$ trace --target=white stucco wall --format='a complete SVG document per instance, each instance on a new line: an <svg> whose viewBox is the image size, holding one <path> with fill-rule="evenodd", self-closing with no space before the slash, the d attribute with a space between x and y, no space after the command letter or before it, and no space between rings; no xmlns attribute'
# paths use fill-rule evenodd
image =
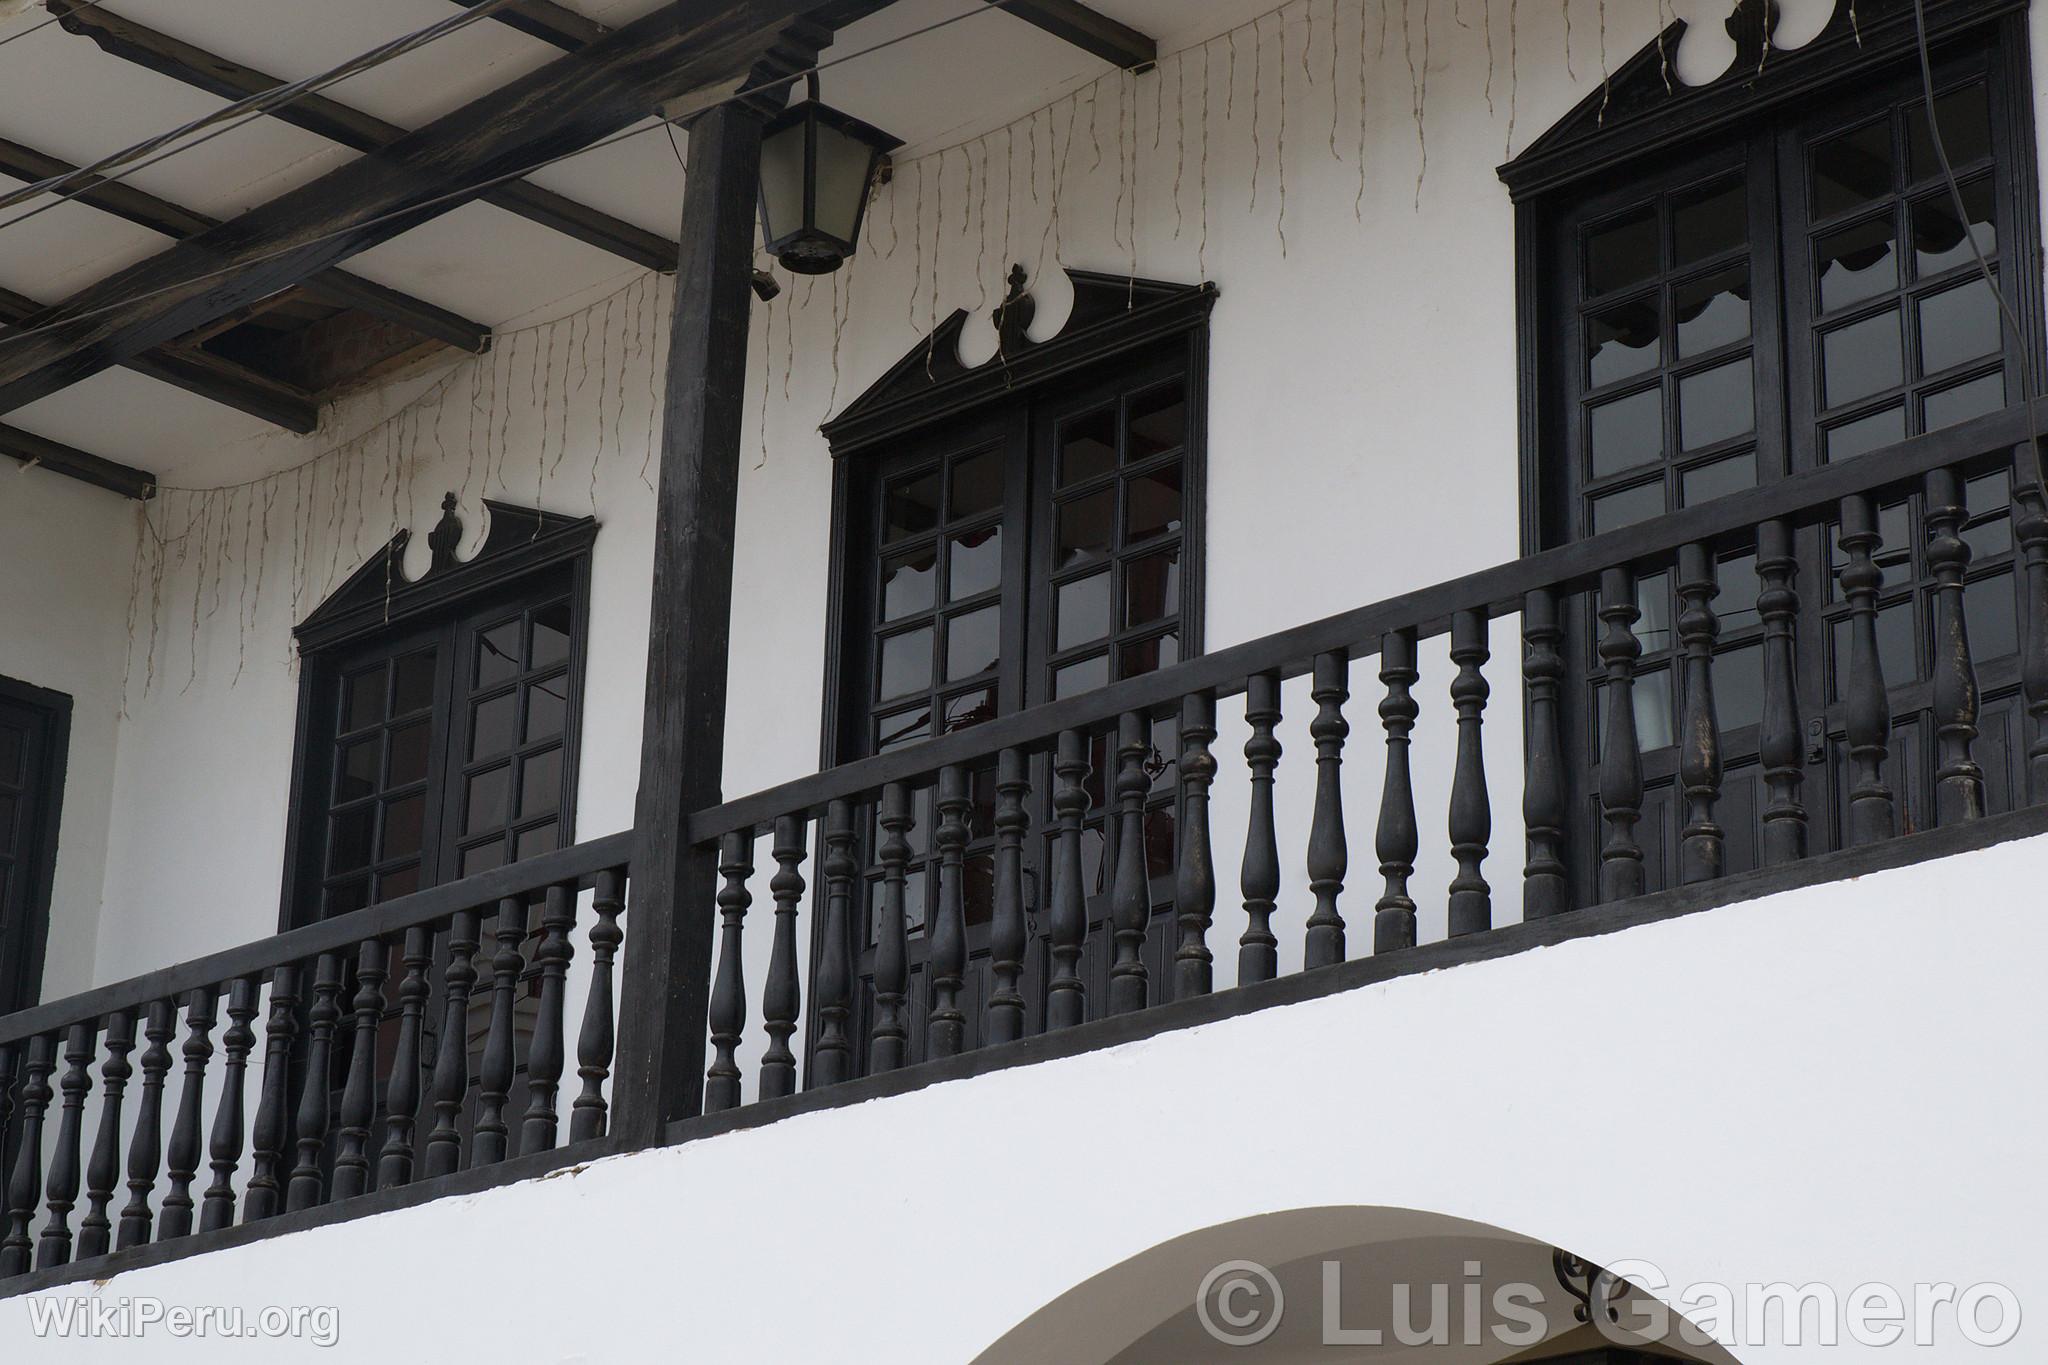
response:
<svg viewBox="0 0 2048 1365"><path fill-rule="evenodd" d="M1415 1210L1472 1221L1611 1264L1648 1259L1675 1283L1821 1282L1845 1298L1862 1283L1998 1282L2034 1313L2048 1294L2037 1142L2048 1108L2029 1062L2045 1042L2034 980L2048 928L2031 904L2048 841L2039 838L1237 1018L1149 1040L598 1164L573 1173L132 1273L62 1293L160 1298L166 1305L326 1305L339 1309L339 1345L148 1341L151 1362L486 1358L522 1361L966 1361L1073 1288L1185 1235L1282 1210L1358 1207L1357 1221L1318 1245L1291 1227L1197 1240L1069 1300L1008 1359L1097 1363L1188 1306L1201 1275L1225 1257L1279 1258L1412 1228L1373 1209ZM34 1340L24 1299L0 1301L0 1341L51 1361L132 1360L135 1343ZM1805 1346L1832 1359L1974 1360L1986 1355L1948 1329L1934 1349ZM1747 1365L1795 1356L1783 1340L1734 1352Z"/></svg>

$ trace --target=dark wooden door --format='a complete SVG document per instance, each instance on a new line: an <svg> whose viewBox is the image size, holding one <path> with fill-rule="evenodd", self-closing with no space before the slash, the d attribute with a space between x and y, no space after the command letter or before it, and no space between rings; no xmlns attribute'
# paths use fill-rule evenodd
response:
<svg viewBox="0 0 2048 1365"><path fill-rule="evenodd" d="M0 1014L25 1007L38 999L48 925L71 704L64 696L0 678Z"/></svg>

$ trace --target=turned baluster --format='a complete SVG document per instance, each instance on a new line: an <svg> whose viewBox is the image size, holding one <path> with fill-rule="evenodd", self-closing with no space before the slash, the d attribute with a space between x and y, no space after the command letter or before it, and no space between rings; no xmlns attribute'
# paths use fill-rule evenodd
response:
<svg viewBox="0 0 2048 1365"><path fill-rule="evenodd" d="M1048 918L1049 951L1052 963L1047 1002L1047 1029L1056 1029L1080 1023L1085 1016L1085 986L1079 972L1088 924L1082 866L1083 829L1090 803L1085 784L1090 768L1087 737L1077 731L1064 731L1058 737L1055 765L1058 780L1053 799L1058 826L1054 854L1052 892Z"/></svg>
<svg viewBox="0 0 2048 1365"><path fill-rule="evenodd" d="M1882 541L1874 504L1868 495L1851 495L1841 502L1840 543L1848 558L1838 574L1845 598L1850 602L1852 647L1845 724L1851 775L1849 798L1851 844L1862 845L1891 838L1895 830L1892 792L1884 777L1890 729L1889 699L1877 643L1877 601L1884 574L1873 558Z"/></svg>
<svg viewBox="0 0 2048 1365"><path fill-rule="evenodd" d="M1311 696L1318 708L1309 730L1317 753L1315 795L1305 863L1314 904L1306 926L1303 963L1307 969L1334 964L1345 959L1345 923L1337 907L1348 865L1348 847L1344 823L1341 783L1342 750L1350 728L1341 711L1348 696L1348 659L1343 653L1319 654L1313 665Z"/></svg>
<svg viewBox="0 0 2048 1365"><path fill-rule="evenodd" d="M38 1240L36 1263L40 1269L69 1263L74 1238L68 1222L80 1189L83 1106L90 1089L89 1067L96 1054L97 1020L73 1024L67 1031L64 1052L65 1070L58 1088L62 1097L56 1138L50 1158L46 1197L47 1216Z"/></svg>
<svg viewBox="0 0 2048 1365"><path fill-rule="evenodd" d="M183 1047L183 1083L166 1153L169 1184L159 1215L158 1240L187 1236L193 1229L194 1201L190 1192L201 1158L205 1077L214 1049L210 1035L215 1023L216 989L202 986L190 992L186 1015L186 1037Z"/></svg>
<svg viewBox="0 0 2048 1365"><path fill-rule="evenodd" d="M1375 844L1384 889L1374 908L1374 953L1414 946L1417 939L1416 907L1408 886L1419 847L1419 831L1414 803L1410 761L1411 735L1419 710L1410 690L1418 678L1415 632L1403 629L1383 636L1378 677L1387 691L1378 709L1385 735L1386 762Z"/></svg>
<svg viewBox="0 0 2048 1365"><path fill-rule="evenodd" d="M1639 616L1633 575L1627 568L1616 568L1602 572L1600 618L1607 626L1598 646L1606 681L1606 739L1599 768L1602 818L1608 834L1601 851L1600 891L1603 901L1615 901L1643 894L1645 884L1643 855L1634 830L1640 818L1644 791L1633 698L1633 667L1642 650L1633 628Z"/></svg>
<svg viewBox="0 0 2048 1365"><path fill-rule="evenodd" d="M1558 649L1563 636L1555 593L1548 588L1529 591L1523 599L1524 676L1527 699L1527 733L1525 739L1525 784L1523 807L1525 830L1524 917L1539 920L1571 909L1572 895L1564 861L1566 805L1559 694L1565 667Z"/></svg>
<svg viewBox="0 0 2048 1365"><path fill-rule="evenodd" d="M402 958L404 973L397 991L399 1021L385 1099L384 1139L377 1167L377 1185L379 1189L400 1187L411 1181L414 1169L416 1128L421 1100L423 1018L430 992L428 969L431 963L433 931L428 926L417 925L407 929Z"/></svg>
<svg viewBox="0 0 2048 1365"><path fill-rule="evenodd" d="M494 1164L507 1158L509 1129L506 1114L515 1068L515 1016L519 978L525 964L520 950L528 917L524 898L510 895L500 899L494 936L498 948L492 959L493 980L490 1021L479 1065L479 1089L477 1115L473 1130L471 1160L472 1167Z"/></svg>
<svg viewBox="0 0 2048 1365"><path fill-rule="evenodd" d="M2048 508L2037 485L2027 484L2016 490L2015 502L2017 507L2015 533L2024 555L2025 606L2022 614L2025 627L2021 667L2021 679L2026 711L2032 722L2032 738L2027 750L2028 790L2034 802L2048 801Z"/></svg>
<svg viewBox="0 0 2048 1365"><path fill-rule="evenodd" d="M96 1136L86 1171L88 1210L80 1224L76 1249L77 1259L84 1260L105 1254L110 1249L112 1228L108 1210L120 1173L120 1146L121 1118L127 1084L133 1073L128 1057L134 1046L137 1015L131 1010L121 1010L110 1016L103 1046L107 1055L101 1066L102 1098ZM4 1114L0 1114L0 1134L5 1134Z"/></svg>
<svg viewBox="0 0 2048 1365"><path fill-rule="evenodd" d="M1015 1041L1024 1035L1025 1003L1021 988L1027 933L1022 867L1022 847L1030 823L1025 803L1030 791L1027 756L1019 749L1005 749L999 757L996 806L993 819L996 833L992 917L990 934L991 988L986 1009L986 1037L991 1044Z"/></svg>
<svg viewBox="0 0 2048 1365"><path fill-rule="evenodd" d="M1684 804L1678 875L1682 884L1713 880L1724 874L1724 832L1714 818L1723 780L1720 731L1713 690L1712 662L1720 624L1711 604L1717 590L1715 560L1706 545L1694 544L1680 547L1676 588L1679 604L1677 634L1683 652L1684 688L1679 764L1679 778Z"/></svg>
<svg viewBox="0 0 2048 1365"><path fill-rule="evenodd" d="M719 1112L739 1105L742 1079L736 1054L743 1037L746 1009L743 951L744 919L753 898L746 885L753 872L751 830L727 833L722 840L718 871L724 881L715 899L720 918L719 955L709 1000L708 1025L714 1056L706 1072L705 1112Z"/></svg>
<svg viewBox="0 0 2048 1365"><path fill-rule="evenodd" d="M256 978L242 978L230 983L226 1012L230 1024L222 1036L223 1055L222 1089L209 1142L209 1166L214 1176L202 1199L200 1230L211 1231L233 1226L236 1198L233 1181L242 1155L245 1136L245 1080L248 1058L256 1040L252 1022L259 1011L260 988Z"/></svg>
<svg viewBox="0 0 2048 1365"><path fill-rule="evenodd" d="M1797 687L1795 630L1799 609L1792 527L1783 520L1763 522L1758 531L1757 571L1760 583L1756 606L1763 625L1764 689L1759 734L1759 752L1766 802L1761 818L1762 862L1769 867L1804 859L1807 849L1807 813L1802 802L1804 751Z"/></svg>
<svg viewBox="0 0 2048 1365"><path fill-rule="evenodd" d="M553 1150L557 1142L559 1082L566 1066L566 975L574 953L570 935L576 924L576 884L552 885L546 889L541 925L542 938L534 953L540 969L540 998L528 1055L529 1102L522 1125L521 1154Z"/></svg>
<svg viewBox="0 0 2048 1365"><path fill-rule="evenodd" d="M343 986L343 958L335 951L319 955L308 1015L306 1061L296 1118L296 1160L287 1188L286 1206L289 1213L315 1207L321 1204L325 1187L321 1166L330 1116L331 1068L334 1032L341 1013L338 998Z"/></svg>
<svg viewBox="0 0 2048 1365"><path fill-rule="evenodd" d="M1240 891L1248 925L1240 939L1239 984L1272 980L1277 974L1277 939L1270 926L1281 884L1281 876L1274 807L1274 780L1283 749L1274 732L1282 717L1280 702L1280 677L1276 672L1250 676L1247 685L1246 717L1251 732L1243 751L1249 771L1250 799L1246 843L1240 870Z"/></svg>
<svg viewBox="0 0 2048 1365"><path fill-rule="evenodd" d="M1937 469L1924 476L1925 516L1928 531L1927 562L1935 584L1933 608L1932 713L1937 735L1936 819L1942 826L1983 817L1985 810L1984 774L1971 752L1978 733L1979 689L1967 631L1963 584L1972 553L1961 533L1967 517L1960 480L1951 469Z"/></svg>
<svg viewBox="0 0 2048 1365"><path fill-rule="evenodd" d="M582 1086L572 1106L570 1136L573 1143L602 1137L608 1122L607 1084L615 1046L615 1028L613 1004L613 974L617 950L624 938L617 921L624 908L625 873L619 869L610 869L596 875L592 904L595 920L588 936L592 950L591 979L578 1041L578 1073Z"/></svg>
<svg viewBox="0 0 2048 1365"><path fill-rule="evenodd" d="M1181 724L1179 856L1174 905L1180 934L1175 954L1175 999L1208 994L1212 990L1213 956L1206 942L1217 894L1210 830L1210 791L1218 766L1210 747L1216 736L1214 693L1202 692L1183 698Z"/></svg>
<svg viewBox="0 0 2048 1365"><path fill-rule="evenodd" d="M965 849L969 836L968 819L972 808L965 769L954 764L942 770L939 779L934 843L939 855L938 894L928 930L931 1001L927 1021L927 1055L934 1058L957 1055L964 1047L965 1017L960 1005L967 961L964 893Z"/></svg>
<svg viewBox="0 0 2048 1365"><path fill-rule="evenodd" d="M52 1035L38 1035L29 1041L23 1077L16 1156L7 1194L7 1225L4 1239L0 1239L0 1279L22 1274L30 1270L33 1245L29 1233L42 1192L41 1146L44 1115L53 1093L48 1080L54 1068L55 1040Z"/></svg>
<svg viewBox="0 0 2048 1365"><path fill-rule="evenodd" d="M1143 1010L1146 1005L1149 982L1143 950L1151 913L1150 882L1144 826L1145 806L1151 783L1145 764L1152 751L1146 717L1139 713L1127 713L1120 718L1116 794L1119 806L1119 831L1112 896L1113 952L1108 985L1108 1013L1115 1014Z"/></svg>
<svg viewBox="0 0 2048 1365"><path fill-rule="evenodd" d="M273 971L265 1038L264 1072L252 1133L251 1175L243 1204L243 1220L250 1223L273 1215L280 1209L283 1185L289 1173L289 1084L293 1046L296 1038L299 970L295 965L282 965Z"/></svg>
<svg viewBox="0 0 2048 1365"><path fill-rule="evenodd" d="M790 1043L802 1005L798 972L796 922L806 883L800 869L806 854L805 844L806 822L801 814L777 818L771 853L778 867L768 886L776 908L769 966L763 1001L764 1028L769 1040L763 1055L760 1078L760 1094L764 1100L793 1094L796 1087L796 1058Z"/></svg>
<svg viewBox="0 0 2048 1365"><path fill-rule="evenodd" d="M13 1094L22 1047L18 1044L0 1044L0 1152L4 1152L13 1112ZM0 1235L4 1235L5 1191L0 1188ZM0 1168L0 1184L4 1182L10 1172Z"/></svg>
<svg viewBox="0 0 2048 1365"><path fill-rule="evenodd" d="M125 1184L130 1196L120 1216L116 1240L116 1250L144 1244L151 1240L153 1216L149 1201L156 1181L161 1155L163 1090L172 1059L168 1046L175 1036L175 1007L169 1000L150 1004L143 1029L147 1044L140 1061L142 1085L138 1101L136 1125L130 1140Z"/></svg>
<svg viewBox="0 0 2048 1365"><path fill-rule="evenodd" d="M853 982L853 948L850 910L858 867L852 851L854 839L852 808L848 801L832 801L827 810L824 860L822 866L826 882L825 912L820 929L817 986L818 1037L812 1056L811 1084L815 1087L839 1084L852 1077L854 1045L850 1031Z"/></svg>
<svg viewBox="0 0 2048 1365"><path fill-rule="evenodd" d="M883 869L877 918L874 984L874 1015L870 1038L870 1073L880 1073L900 1068L907 1060L908 1033L904 1013L908 981L908 953L905 905L906 867L911 852L907 837L914 824L909 790L903 783L891 783L884 790L878 818L883 834L878 856Z"/></svg>
<svg viewBox="0 0 2048 1365"><path fill-rule="evenodd" d="M460 1169L462 1153L461 1114L468 1092L468 1019L471 994L477 977L475 961L481 938L481 915L473 909L457 912L452 919L443 974L443 1012L432 1080L434 1125L426 1140L423 1172L426 1178L445 1176Z"/></svg>
<svg viewBox="0 0 2048 1365"><path fill-rule="evenodd" d="M1450 656L1459 669L1449 689L1457 719L1457 745L1448 823L1449 845L1458 869L1449 887L1448 934L1453 937L1482 932L1492 928L1491 890L1481 871L1490 843L1491 813L1483 756L1483 712L1491 690L1481 670L1490 657L1487 615L1469 610L1453 615Z"/></svg>
<svg viewBox="0 0 2048 1365"><path fill-rule="evenodd" d="M365 940L358 949L357 990L352 1001L353 1020L352 1041L340 1108L336 1153L331 1178L331 1199L338 1201L358 1196L367 1189L369 1169L368 1145L375 1109L375 1067L378 1031L384 1007L385 947L380 939Z"/></svg>

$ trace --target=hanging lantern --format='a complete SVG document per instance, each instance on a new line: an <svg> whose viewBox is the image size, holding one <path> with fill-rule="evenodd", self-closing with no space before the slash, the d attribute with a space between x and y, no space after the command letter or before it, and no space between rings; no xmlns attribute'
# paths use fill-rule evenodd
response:
<svg viewBox="0 0 2048 1365"><path fill-rule="evenodd" d="M830 274L853 254L875 174L889 152L902 145L902 141L820 102L815 72L809 78L808 98L777 115L764 132L760 177L760 208L767 251L792 273L810 275Z"/></svg>

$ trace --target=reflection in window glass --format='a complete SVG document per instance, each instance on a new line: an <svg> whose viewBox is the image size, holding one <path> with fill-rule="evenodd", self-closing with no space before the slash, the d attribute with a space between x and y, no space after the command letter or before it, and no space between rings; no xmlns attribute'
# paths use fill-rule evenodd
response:
<svg viewBox="0 0 2048 1365"><path fill-rule="evenodd" d="M1661 390L1654 388L1594 407L1590 415L1590 437L1593 475L1599 478L1658 459L1663 453L1663 422Z"/></svg>
<svg viewBox="0 0 2048 1365"><path fill-rule="evenodd" d="M1681 358L1697 355L1746 338L1750 332L1749 281L1746 264L1676 286L1673 295L1677 327L1678 352Z"/></svg>
<svg viewBox="0 0 2048 1365"><path fill-rule="evenodd" d="M1647 752L1668 747L1675 742L1674 695L1672 673L1668 666L1643 673L1635 677L1633 689L1633 709L1640 752ZM1595 689L1595 728L1600 750L1604 755L1607 738L1607 687L1603 685Z"/></svg>
<svg viewBox="0 0 2048 1365"><path fill-rule="evenodd" d="M1719 185L1679 203L1674 212L1675 265L1682 267L1742 246L1747 238L1745 185L1737 180Z"/></svg>
<svg viewBox="0 0 2048 1365"><path fill-rule="evenodd" d="M1657 216L1655 206L1644 206L1587 234L1585 276L1589 293L1597 296L1647 280L1657 273L1659 262Z"/></svg>
<svg viewBox="0 0 2048 1365"><path fill-rule="evenodd" d="M928 626L888 637L882 641L878 698L885 700L928 688L931 682L932 658L932 631Z"/></svg>
<svg viewBox="0 0 2048 1365"><path fill-rule="evenodd" d="M1815 246L1822 310L1831 311L1895 289L1900 280L1892 216L1887 216L1820 237Z"/></svg>
<svg viewBox="0 0 2048 1365"><path fill-rule="evenodd" d="M1919 303L1920 341L1923 373L1933 374L1995 352L2000 349L2001 321L1997 298L1988 283L1980 278L1925 298Z"/></svg>
<svg viewBox="0 0 2048 1365"><path fill-rule="evenodd" d="M1979 251L1988 259L1996 253L1997 243L1991 182L1987 177L1962 187L1962 196L1969 223L1968 235L1957 217L1952 199L1945 191L1916 201L1912 208L1912 230L1917 274L1923 278L1967 264L1974 265ZM1970 243L1974 236L1976 249Z"/></svg>
<svg viewBox="0 0 2048 1365"><path fill-rule="evenodd" d="M1914 604L1910 601L1901 601L1880 608L1876 624L1880 671L1887 687L1914 682L1919 676L1914 637ZM1838 702L1846 696L1853 662L1853 618L1844 616L1833 622L1833 697Z"/></svg>
<svg viewBox="0 0 2048 1365"><path fill-rule="evenodd" d="M1063 650L1109 635L1111 619L1111 576L1107 571L1062 585L1057 591L1055 649Z"/></svg>
<svg viewBox="0 0 2048 1365"><path fill-rule="evenodd" d="M1827 458L1831 461L1849 458L1905 440L1905 416L1903 407L1895 405L1827 430L1825 438Z"/></svg>
<svg viewBox="0 0 2048 1365"><path fill-rule="evenodd" d="M2006 403L2003 372L1998 371L1928 396L1923 401L1923 419L1925 430L1932 431L1996 411Z"/></svg>
<svg viewBox="0 0 2048 1365"><path fill-rule="evenodd" d="M1664 485L1661 480L1651 482L1592 499L1592 521L1595 534L1638 523L1660 515L1665 511Z"/></svg>
<svg viewBox="0 0 2048 1365"><path fill-rule="evenodd" d="M1745 358L1685 377L1679 381L1680 431L1682 448L1694 451L1754 430L1754 391L1751 359Z"/></svg>
<svg viewBox="0 0 2048 1365"><path fill-rule="evenodd" d="M989 606L952 618L947 627L947 659L945 676L949 682L975 676L994 667L999 657L1001 612L999 606Z"/></svg>
<svg viewBox="0 0 2048 1365"><path fill-rule="evenodd" d="M999 525L953 535L950 541L948 583L948 601L962 600L1000 587L1002 574L1002 535Z"/></svg>
<svg viewBox="0 0 2048 1365"><path fill-rule="evenodd" d="M1811 171L1812 216L1818 220L1857 207L1889 192L1893 184L1893 158L1890 121L1886 118L1819 144L1813 151Z"/></svg>
<svg viewBox="0 0 2048 1365"><path fill-rule="evenodd" d="M1764 690L1764 656L1761 644L1753 644L1717 653L1712 660L1712 678L1718 724L1724 731L1738 729L1759 724L1762 717Z"/></svg>
<svg viewBox="0 0 2048 1365"><path fill-rule="evenodd" d="M1900 384L1904 376L1898 313L1894 308L1872 317L1823 334L1823 363L1826 404L1831 408Z"/></svg>
<svg viewBox="0 0 2048 1365"><path fill-rule="evenodd" d="M1695 506L1714 498L1755 486L1756 482L1756 455L1751 452L1683 472L1682 477L1682 501L1685 506Z"/></svg>
<svg viewBox="0 0 2048 1365"><path fill-rule="evenodd" d="M1960 169L1992 156L1991 131L1986 87L1980 81L1936 96L1936 116L1943 148L1947 153L1952 168ZM1940 174L1940 162L1923 108L1916 104L1908 115L1909 163L1916 180Z"/></svg>
<svg viewBox="0 0 2048 1365"><path fill-rule="evenodd" d="M1965 622L1974 661L1978 663L2015 654L2019 649L2013 574L2006 572L1966 583L1963 598Z"/></svg>
<svg viewBox="0 0 2048 1365"><path fill-rule="evenodd" d="M1636 300L1588 317L1586 339L1590 385L1597 387L1639 374L1657 365L1660 359L1660 316L1654 297Z"/></svg>

